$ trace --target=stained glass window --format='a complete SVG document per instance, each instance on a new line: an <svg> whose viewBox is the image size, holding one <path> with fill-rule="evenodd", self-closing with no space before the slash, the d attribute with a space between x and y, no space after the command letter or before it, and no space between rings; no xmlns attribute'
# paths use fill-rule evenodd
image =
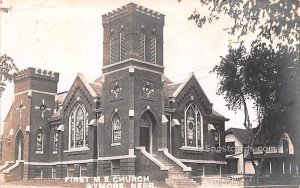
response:
<svg viewBox="0 0 300 188"><path fill-rule="evenodd" d="M112 142L115 143L121 143L121 123L120 118L118 113L117 113L113 116L112 121Z"/></svg>
<svg viewBox="0 0 300 188"><path fill-rule="evenodd" d="M69 122L70 128L69 126L70 132L70 148L74 148L87 147L88 145L88 117L87 119L88 114L86 111L85 105L82 104L78 102L75 105L73 108L69 117Z"/></svg>
<svg viewBox="0 0 300 188"><path fill-rule="evenodd" d="M53 133L54 131L54 138L53 136L54 142L53 151L57 151L58 149L58 135L57 126L55 127Z"/></svg>
<svg viewBox="0 0 300 188"><path fill-rule="evenodd" d="M43 136L42 131L43 130L39 129L36 134L36 151L42 152L43 150Z"/></svg>
<svg viewBox="0 0 300 188"><path fill-rule="evenodd" d="M181 134L182 146L193 147L202 147L203 137L203 122L201 113L199 109L193 102L190 102L184 107L183 111L184 117L181 122L181 126L182 126L181 130Z"/></svg>

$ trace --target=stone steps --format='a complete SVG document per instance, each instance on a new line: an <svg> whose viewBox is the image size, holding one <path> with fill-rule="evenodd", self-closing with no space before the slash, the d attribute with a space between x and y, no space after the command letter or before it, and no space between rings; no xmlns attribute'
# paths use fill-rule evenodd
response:
<svg viewBox="0 0 300 188"><path fill-rule="evenodd" d="M185 174L181 168L176 166L175 165L174 163L167 158L161 154L160 155L156 155L155 157L166 166L169 167L168 175L168 179L165 180L166 183L174 188L195 188L200 187L198 183L192 179L189 178L187 174Z"/></svg>

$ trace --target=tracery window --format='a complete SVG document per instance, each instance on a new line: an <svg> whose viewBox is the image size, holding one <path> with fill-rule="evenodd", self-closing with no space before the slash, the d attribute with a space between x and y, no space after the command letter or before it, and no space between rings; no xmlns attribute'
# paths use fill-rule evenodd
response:
<svg viewBox="0 0 300 188"><path fill-rule="evenodd" d="M53 134L53 143L54 143L53 147L53 151L56 152L57 152L58 148L58 134L57 125L54 129Z"/></svg>
<svg viewBox="0 0 300 188"><path fill-rule="evenodd" d="M88 145L88 117L87 119L88 114L86 111L85 105L79 102L77 102L73 108L70 114L69 119L69 127L70 131L69 138L69 147L70 149L74 148L87 147Z"/></svg>
<svg viewBox="0 0 300 188"><path fill-rule="evenodd" d="M112 119L112 143L114 144L121 143L121 123L120 118L118 113L115 113Z"/></svg>
<svg viewBox="0 0 300 188"><path fill-rule="evenodd" d="M43 152L43 135L42 130L41 128L37 130L36 135L36 146L35 150L38 152Z"/></svg>
<svg viewBox="0 0 300 188"><path fill-rule="evenodd" d="M109 41L110 49L110 64L116 63L115 62L115 40L113 32L112 34L111 32Z"/></svg>
<svg viewBox="0 0 300 188"><path fill-rule="evenodd" d="M143 29L141 29L139 33L139 54L140 60L145 61L145 33Z"/></svg>
<svg viewBox="0 0 300 188"><path fill-rule="evenodd" d="M184 107L183 112L184 116L181 123L182 129L181 128L182 142L182 146L187 147L191 147L195 148L197 147L201 148L203 145L203 118L201 112L197 106L192 102L190 102Z"/></svg>
<svg viewBox="0 0 300 188"><path fill-rule="evenodd" d="M155 32L152 32L150 40L150 61L151 63L156 64L156 41L157 43L156 38Z"/></svg>
<svg viewBox="0 0 300 188"><path fill-rule="evenodd" d="M120 37L119 35L120 39L120 61L126 60L125 59L125 32L124 28L121 28L120 33Z"/></svg>

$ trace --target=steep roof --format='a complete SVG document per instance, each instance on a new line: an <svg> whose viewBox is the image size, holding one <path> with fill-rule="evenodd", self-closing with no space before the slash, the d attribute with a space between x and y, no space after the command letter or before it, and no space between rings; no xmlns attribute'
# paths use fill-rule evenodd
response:
<svg viewBox="0 0 300 188"><path fill-rule="evenodd" d="M251 140L249 135L248 135L246 130L245 129L235 128L228 128L230 129L226 130L225 134L227 135L228 134L234 134L237 138L242 144L249 144Z"/></svg>

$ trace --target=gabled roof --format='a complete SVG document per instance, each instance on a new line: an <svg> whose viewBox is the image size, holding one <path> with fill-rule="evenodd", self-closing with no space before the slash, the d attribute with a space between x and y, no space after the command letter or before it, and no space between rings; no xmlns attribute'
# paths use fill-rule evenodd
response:
<svg viewBox="0 0 300 188"><path fill-rule="evenodd" d="M239 141L243 144L249 144L251 140L249 135L248 135L246 130L245 129L235 128L228 128L230 129L226 130L225 134L227 135L228 134L234 134Z"/></svg>
<svg viewBox="0 0 300 188"><path fill-rule="evenodd" d="M169 92L170 96L176 98L181 92L185 87L187 84L191 79L195 79L200 89L207 101L211 104L211 103L207 96L200 85L193 72L188 75L188 76L183 82L178 84L179 85L175 84L170 84L171 86L173 85L173 87L170 88L175 91L173 93Z"/></svg>
<svg viewBox="0 0 300 188"><path fill-rule="evenodd" d="M82 73L78 73L77 76L82 82L86 88L92 96L93 98L97 97L97 95L93 88L91 86L87 81L83 75Z"/></svg>

